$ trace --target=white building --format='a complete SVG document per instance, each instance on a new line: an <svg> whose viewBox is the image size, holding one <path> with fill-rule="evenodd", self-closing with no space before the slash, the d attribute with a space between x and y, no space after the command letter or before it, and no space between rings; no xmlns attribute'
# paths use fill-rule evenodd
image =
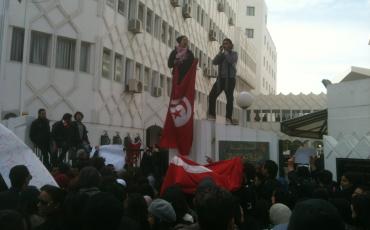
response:
<svg viewBox="0 0 370 230"><path fill-rule="evenodd" d="M46 108L49 118L54 121L61 119L63 113L81 111L85 115L84 121L88 127L90 138L93 144L98 144L100 135L106 130L111 138L118 131L123 138L128 132L134 135L139 134L148 145L158 141L158 133L151 133L151 127L162 127L167 109L171 86L171 73L167 66L168 55L175 45L175 38L182 34L188 35L191 43L190 47L199 61L199 68L197 72L195 112L196 119L205 118L208 101L208 95L216 74L215 68L211 64L211 60L218 51L223 38L228 37L236 42L236 48L239 53L237 88L235 95L240 91L247 91L258 88L260 83L256 76L258 68L255 47L247 43L242 31L235 25L239 0L216 1L192 0L175 1L125 0L45 0L41 1L25 0L0 0L1 11L0 20L1 29L0 108L1 118L12 113L36 116L38 108ZM217 112L220 120L225 114L225 97L221 96L217 104ZM240 109L235 105L235 117L238 118L241 113Z"/></svg>
<svg viewBox="0 0 370 230"><path fill-rule="evenodd" d="M258 79L256 91L257 93L266 94L276 94L276 89L277 57L277 53L275 45L269 32L267 27L268 11L266 4L264 0L245 0L240 2L238 14L238 23L245 32L246 37L255 45L257 52L256 56L257 60L257 79Z"/></svg>
<svg viewBox="0 0 370 230"><path fill-rule="evenodd" d="M246 111L246 115L247 127L260 130L271 131L277 134L278 138L281 140L287 140L291 141L296 140L303 140L305 139L286 135L281 130L281 122L322 110L327 109L327 95L323 93L317 94L310 93L312 94L297 94L299 95L290 94L286 95L282 94L274 95L260 95L256 97L253 103Z"/></svg>

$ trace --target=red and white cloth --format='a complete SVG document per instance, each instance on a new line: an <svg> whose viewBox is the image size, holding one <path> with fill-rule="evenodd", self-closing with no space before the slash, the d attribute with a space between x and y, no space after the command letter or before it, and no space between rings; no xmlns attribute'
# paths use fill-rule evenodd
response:
<svg viewBox="0 0 370 230"><path fill-rule="evenodd" d="M188 155L192 146L193 136L193 121L194 107L195 85L197 62L196 58L192 64L192 65L186 74L183 80L178 85L179 70L176 66L173 72L172 87L172 91L170 101L162 135L160 141L160 147L165 148L173 148L178 149L178 152L182 155Z"/></svg>
<svg viewBox="0 0 370 230"><path fill-rule="evenodd" d="M230 191L234 191L240 188L242 182L243 176L243 166L241 158L237 157L229 160L225 160L205 165L200 165L184 157L180 156L175 156L171 161L169 166L161 188L161 194L169 187L176 184L176 185L180 186L183 192L190 194L195 192L198 185L202 180L208 177L212 178L216 185L224 188Z"/></svg>

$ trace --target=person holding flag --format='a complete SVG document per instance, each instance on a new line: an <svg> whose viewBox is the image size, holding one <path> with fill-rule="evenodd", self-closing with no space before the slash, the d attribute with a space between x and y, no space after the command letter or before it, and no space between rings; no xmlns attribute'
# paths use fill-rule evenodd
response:
<svg viewBox="0 0 370 230"><path fill-rule="evenodd" d="M193 63L194 59L194 55L192 52L188 47L188 38L183 35L178 37L177 36L176 40L178 44L175 48L170 54L168 61L168 67L173 69L172 70L172 74L174 75L175 68L178 68L179 72L178 82L176 83L180 83L183 79Z"/></svg>
<svg viewBox="0 0 370 230"><path fill-rule="evenodd" d="M198 60L194 58L193 53L188 48L188 38L185 36L180 36L175 40L179 43L171 53L168 60L168 67L172 68L172 88L170 101L164 127L159 146L165 148L176 148L181 155L188 155L192 146L193 136L193 124L194 104L196 71Z"/></svg>

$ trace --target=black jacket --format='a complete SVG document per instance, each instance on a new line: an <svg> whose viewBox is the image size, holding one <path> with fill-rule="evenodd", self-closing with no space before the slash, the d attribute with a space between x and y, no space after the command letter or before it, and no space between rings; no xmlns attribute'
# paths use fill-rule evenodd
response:
<svg viewBox="0 0 370 230"><path fill-rule="evenodd" d="M79 134L77 129L76 126L71 123L68 127L63 125L63 121L59 121L55 123L54 123L52 127L52 138L55 142L58 148L67 148L76 147L78 144L79 138Z"/></svg>
<svg viewBox="0 0 370 230"><path fill-rule="evenodd" d="M37 118L37 119L33 121L31 125L30 132L29 136L31 140L35 145L40 146L46 146L50 144L50 137L51 137L49 121L48 119L43 119Z"/></svg>
<svg viewBox="0 0 370 230"><path fill-rule="evenodd" d="M177 84L178 83L180 83L190 68L194 60L194 55L191 50L188 49L187 53L187 57L184 61L184 62L178 65L179 69L179 76ZM168 59L168 67L170 68L174 68L175 66L175 64L176 56L177 52L175 48L170 54L170 55Z"/></svg>
<svg viewBox="0 0 370 230"><path fill-rule="evenodd" d="M73 124L71 125L75 126L75 128L77 132L78 135L77 136L78 144L81 145L85 142L86 143L90 143L88 137L87 132L88 134L88 132L85 125L81 122L75 121L71 123ZM82 133L82 137L81 137L79 129L79 125L81 125L83 130Z"/></svg>

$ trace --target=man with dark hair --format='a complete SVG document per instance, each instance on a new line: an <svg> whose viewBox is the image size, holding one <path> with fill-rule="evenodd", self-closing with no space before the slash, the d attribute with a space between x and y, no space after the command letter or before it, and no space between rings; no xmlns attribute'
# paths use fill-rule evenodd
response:
<svg viewBox="0 0 370 230"><path fill-rule="evenodd" d="M196 195L197 199L196 208L196 212L198 216L199 225L201 230L228 230L233 228L234 206L233 198L231 194L227 191L223 189L216 187L210 187L204 192L198 192Z"/></svg>
<svg viewBox="0 0 370 230"><path fill-rule="evenodd" d="M333 205L326 201L318 199L310 199L305 201L297 203L289 221L288 230L343 230L345 229L343 221L338 211Z"/></svg>
<svg viewBox="0 0 370 230"><path fill-rule="evenodd" d="M38 230L57 230L62 229L62 206L65 196L65 192L61 189L55 186L49 185L45 185L40 189L41 191L39 198L38 206L40 215L45 219L45 222L36 228Z"/></svg>
<svg viewBox="0 0 370 230"><path fill-rule="evenodd" d="M78 142L78 133L77 128L73 125L72 124L72 116L70 113L66 113L65 115L64 113L62 120L59 121L53 124L52 129L53 147L54 153L53 162L54 166L57 163L62 163L65 158L68 151L70 151L71 155L72 151L76 151L76 147ZM60 154L58 160L56 160L57 155L59 150L60 150Z"/></svg>
<svg viewBox="0 0 370 230"><path fill-rule="evenodd" d="M21 214L13 210L1 210L0 213L0 229L3 230L24 230L28 229L26 227L25 221Z"/></svg>
<svg viewBox="0 0 370 230"><path fill-rule="evenodd" d="M266 160L263 165L262 169L262 173L264 177L265 180L261 186L261 197L270 203L271 203L271 198L273 194L274 190L281 186L280 182L276 179L278 171L278 167L276 163L274 161L270 160Z"/></svg>
<svg viewBox="0 0 370 230"><path fill-rule="evenodd" d="M78 139L77 148L81 148L85 150L88 154L91 150L91 148L87 133L89 133L88 132L85 125L82 122L82 121L84 117L83 113L79 111L77 111L74 115L75 122L74 120L73 123L73 124L76 128L78 132L78 136L77 134Z"/></svg>
<svg viewBox="0 0 370 230"><path fill-rule="evenodd" d="M10 169L9 177L11 184L11 188L8 190L0 193L0 210L9 209L16 210L20 210L22 205L21 204L21 198L22 192L24 192L32 178L27 167L23 165L17 165Z"/></svg>
<svg viewBox="0 0 370 230"><path fill-rule="evenodd" d="M238 58L237 52L233 51L233 44L231 40L226 37L223 42L219 52L212 61L213 65L218 65L218 74L217 79L212 88L210 92L209 97L208 118L213 120L216 119L216 110L215 112L217 98L224 90L226 97L227 101L226 110L226 123L230 125L233 121L232 118L234 95L233 96L234 91L236 82L236 66Z"/></svg>
<svg viewBox="0 0 370 230"><path fill-rule="evenodd" d="M38 112L38 118L33 121L31 125L29 137L34 144L41 152L42 156L42 160L44 164L47 168L50 168L49 154L50 152L50 145L51 137L49 121L47 118L45 109L41 108Z"/></svg>

